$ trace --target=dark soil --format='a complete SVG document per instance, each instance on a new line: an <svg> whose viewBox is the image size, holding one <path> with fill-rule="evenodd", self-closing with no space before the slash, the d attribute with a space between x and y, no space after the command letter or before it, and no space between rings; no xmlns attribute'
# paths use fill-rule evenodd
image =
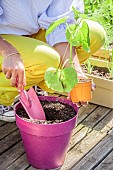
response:
<svg viewBox="0 0 113 170"><path fill-rule="evenodd" d="M93 66L93 68L91 74L96 76L101 77L105 79L108 79L113 80L113 78L110 77L110 74L108 68L104 67ZM84 64L83 63L82 68L83 72L86 73L87 73L87 70ZM110 49L113 49L113 43L112 41L109 45Z"/></svg>
<svg viewBox="0 0 113 170"><path fill-rule="evenodd" d="M17 113L19 116L20 117L24 118L26 120L35 123L33 122L40 124L52 124L57 123L64 122L74 117L76 114L75 110L70 106L69 105L58 102L42 101L41 102L42 106L44 110L46 117L46 121L44 120L41 121L37 120L30 120L25 110L23 109L25 108L22 108L18 109Z"/></svg>
<svg viewBox="0 0 113 170"><path fill-rule="evenodd" d="M104 78L104 79L108 79L113 80L113 78L110 78L110 74L108 68L104 67L93 66L93 70L92 68L91 74L96 76ZM87 69L86 69L85 65L82 65L82 69L84 73L87 73Z"/></svg>
<svg viewBox="0 0 113 170"><path fill-rule="evenodd" d="M89 79L85 79L87 78L83 79L79 79L80 84L81 83L83 83L91 81L93 80Z"/></svg>

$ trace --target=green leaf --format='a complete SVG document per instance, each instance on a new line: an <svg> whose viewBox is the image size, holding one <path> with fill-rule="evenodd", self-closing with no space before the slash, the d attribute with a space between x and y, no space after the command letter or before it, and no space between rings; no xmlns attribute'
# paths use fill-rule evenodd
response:
<svg viewBox="0 0 113 170"><path fill-rule="evenodd" d="M80 12L72 6L72 7L74 14L74 18L77 20L80 16Z"/></svg>
<svg viewBox="0 0 113 170"><path fill-rule="evenodd" d="M49 89L50 87L53 90L60 92L70 92L73 88L78 82L77 74L74 68L70 67L67 67L62 70L51 67L47 69L44 77L46 83Z"/></svg>
<svg viewBox="0 0 113 170"><path fill-rule="evenodd" d="M90 42L89 33L89 29L88 24L84 21L83 21L81 29L80 28L81 42L82 46L85 51L90 52Z"/></svg>
<svg viewBox="0 0 113 170"><path fill-rule="evenodd" d="M83 19L89 19L89 17L85 14L80 14L80 17Z"/></svg>
<svg viewBox="0 0 113 170"><path fill-rule="evenodd" d="M84 20L81 25L75 26L77 25L73 24L67 27L66 31L66 35L67 41L71 44L73 45L71 46L78 46L82 45L83 49L88 52L90 51L90 42L89 33L89 29L88 25Z"/></svg>
<svg viewBox="0 0 113 170"><path fill-rule="evenodd" d="M64 18L59 19L52 23L47 30L45 36L48 36L53 30L54 32L54 29L60 25L60 24L65 23L68 17L64 17Z"/></svg>
<svg viewBox="0 0 113 170"><path fill-rule="evenodd" d="M74 24L72 24L66 28L66 38L69 43L73 45L71 46L79 46L81 42L80 39L80 35L78 33L78 28L80 27Z"/></svg>
<svg viewBox="0 0 113 170"><path fill-rule="evenodd" d="M75 24L70 24L72 25L67 25L66 30L66 36L67 40L71 41L70 40L71 38L75 28Z"/></svg>
<svg viewBox="0 0 113 170"><path fill-rule="evenodd" d="M60 82L61 70L60 69L56 69L56 68L51 67L46 70L44 78L46 83L48 87L49 88L56 91L61 92L63 92L63 89L61 81Z"/></svg>
<svg viewBox="0 0 113 170"><path fill-rule="evenodd" d="M65 92L70 92L78 82L78 79L76 71L73 67L69 66L71 67L67 67L62 70L61 79L64 91Z"/></svg>

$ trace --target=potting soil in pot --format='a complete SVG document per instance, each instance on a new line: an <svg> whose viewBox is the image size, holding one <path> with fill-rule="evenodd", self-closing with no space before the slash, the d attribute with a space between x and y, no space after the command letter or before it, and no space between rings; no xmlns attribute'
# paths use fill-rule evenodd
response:
<svg viewBox="0 0 113 170"><path fill-rule="evenodd" d="M40 124L52 124L57 123L64 122L73 118L76 114L75 110L69 105L65 104L55 101L51 102L53 101L48 101L44 100L46 101L40 101L44 110L46 116L46 120L30 120L25 110L23 109L25 108L19 108L17 112L18 116L21 117L30 122Z"/></svg>

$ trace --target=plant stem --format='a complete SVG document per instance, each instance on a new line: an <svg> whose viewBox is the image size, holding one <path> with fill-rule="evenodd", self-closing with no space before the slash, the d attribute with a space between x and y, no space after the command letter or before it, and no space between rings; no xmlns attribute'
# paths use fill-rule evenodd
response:
<svg viewBox="0 0 113 170"><path fill-rule="evenodd" d="M69 44L67 44L66 49L65 48L64 54L58 68L64 69L63 68L65 64L64 63L63 65L63 61L65 57L67 50L69 46ZM68 61L66 59L66 62L65 63Z"/></svg>
<svg viewBox="0 0 113 170"><path fill-rule="evenodd" d="M69 61L71 66L73 66L72 63L73 63L72 60L72 43L70 43L70 57Z"/></svg>
<svg viewBox="0 0 113 170"><path fill-rule="evenodd" d="M63 62L62 69L63 69L65 65L69 60L68 58L64 63Z"/></svg>

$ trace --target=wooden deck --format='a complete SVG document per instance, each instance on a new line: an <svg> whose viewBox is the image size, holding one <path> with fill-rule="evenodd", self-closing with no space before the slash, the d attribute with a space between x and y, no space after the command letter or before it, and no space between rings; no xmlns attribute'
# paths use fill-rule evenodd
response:
<svg viewBox="0 0 113 170"><path fill-rule="evenodd" d="M78 124L76 128L74 129L69 149L67 154L66 157L64 165L59 169L62 170L113 170L113 110L111 109L96 105L92 104L87 105L89 106L83 107L83 106L79 108L79 113ZM24 150L19 132L18 128L16 127L15 123L7 123L0 121L0 170L35 170L35 168L31 167L27 161L26 155Z"/></svg>

